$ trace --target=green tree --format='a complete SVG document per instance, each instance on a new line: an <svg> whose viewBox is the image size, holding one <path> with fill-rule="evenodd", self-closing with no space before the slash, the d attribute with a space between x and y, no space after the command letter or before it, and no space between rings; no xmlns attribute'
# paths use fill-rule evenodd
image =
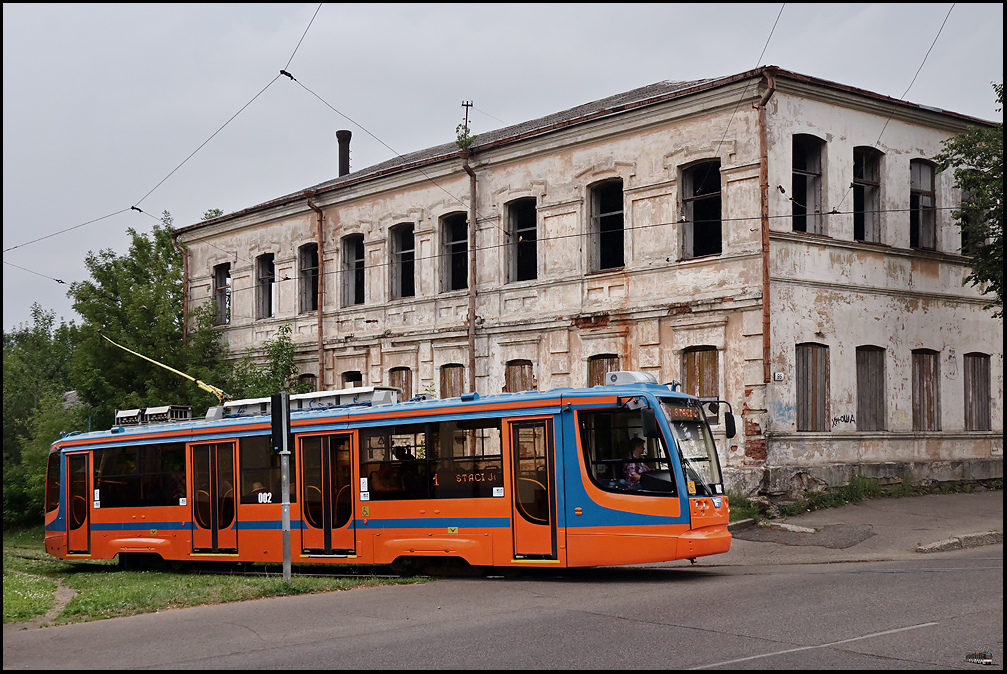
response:
<svg viewBox="0 0 1007 674"><path fill-rule="evenodd" d="M69 364L72 351L73 326L62 323L56 327L54 312L43 310L37 303L32 308L33 324L23 324L9 333L4 333L3 377L4 383L3 416L3 491L4 527L41 522L40 487L44 482L45 458L49 445L59 437L59 431L79 429L75 421L54 431L41 429L34 424L36 416L43 405L64 404L70 387ZM44 446L40 467L37 454L29 451L28 446Z"/></svg>
<svg viewBox="0 0 1007 674"><path fill-rule="evenodd" d="M189 317L195 325L183 341L183 324L187 317L183 313L182 254L172 245L172 216L165 210L161 222L148 235L129 228L131 242L128 253L120 256L108 249L89 253L84 260L92 279L72 284L69 294L74 301L74 308L83 318L72 364L72 379L82 401L93 410L96 427L109 427L117 410L171 404L188 404L197 409L216 403L213 398L190 381L122 350L105 340L102 335L125 347L197 378L217 385L229 377L230 367L226 362L227 349L212 325L212 306L197 310Z"/></svg>
<svg viewBox="0 0 1007 674"><path fill-rule="evenodd" d="M243 358L235 367L232 391L235 397L246 398L266 397L282 391L297 393L309 391L309 385L297 383L298 370L294 359L295 349L291 336L292 331L289 325L281 325L274 337L263 343L261 351L265 358L256 358L252 348L248 350Z"/></svg>
<svg viewBox="0 0 1007 674"><path fill-rule="evenodd" d="M995 301L985 308L994 308L994 317L1003 317L1003 273L1004 263L1002 233L1003 229L1003 122L991 127L974 127L943 142L943 150L935 158L941 170L954 167L955 186L964 192L961 207L952 214L962 231L963 253L971 257L971 271L966 281L982 289L982 293L995 295ZM1003 109L1003 84L993 84L999 105L998 112Z"/></svg>

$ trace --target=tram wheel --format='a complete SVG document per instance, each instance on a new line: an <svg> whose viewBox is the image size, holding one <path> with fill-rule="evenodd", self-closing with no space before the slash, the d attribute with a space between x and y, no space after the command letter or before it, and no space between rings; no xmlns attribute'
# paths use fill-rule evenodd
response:
<svg viewBox="0 0 1007 674"><path fill-rule="evenodd" d="M411 577L422 574L424 570L423 566L419 563L417 559L412 557L399 557L394 560L390 566L393 572L398 575L404 577Z"/></svg>

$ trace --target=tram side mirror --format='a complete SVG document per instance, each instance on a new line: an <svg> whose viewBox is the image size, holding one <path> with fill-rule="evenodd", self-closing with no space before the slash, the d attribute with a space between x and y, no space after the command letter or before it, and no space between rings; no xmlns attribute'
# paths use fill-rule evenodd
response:
<svg viewBox="0 0 1007 674"><path fill-rule="evenodd" d="M727 438L731 438L735 437L736 433L736 428L734 416L731 412L725 412L724 418L726 435Z"/></svg>
<svg viewBox="0 0 1007 674"><path fill-rule="evenodd" d="M643 431L644 436L648 438L661 438L661 433L654 408L648 407L641 410L641 415Z"/></svg>

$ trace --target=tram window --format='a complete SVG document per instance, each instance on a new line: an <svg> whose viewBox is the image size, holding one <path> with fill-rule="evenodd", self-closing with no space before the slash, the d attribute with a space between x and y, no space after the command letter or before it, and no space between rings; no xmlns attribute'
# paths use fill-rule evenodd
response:
<svg viewBox="0 0 1007 674"><path fill-rule="evenodd" d="M240 439L239 444L240 490L240 504L274 503L282 503L280 454L271 450L269 436L254 436ZM291 503L296 502L296 487L295 472L292 468L289 472L289 490ZM288 455L288 466L290 460Z"/></svg>
<svg viewBox="0 0 1007 674"><path fill-rule="evenodd" d="M151 445L122 446L94 451L94 480L95 500L100 508L119 507L141 507L179 505L179 499L185 497L185 443L164 443Z"/></svg>
<svg viewBox="0 0 1007 674"><path fill-rule="evenodd" d="M361 476L366 477L370 500L388 500L493 497L493 487L503 487L502 457L499 419L476 424L466 421L407 425L361 430Z"/></svg>
<svg viewBox="0 0 1007 674"><path fill-rule="evenodd" d="M47 465L47 473L45 501L45 511L48 513L54 511L59 507L60 493L60 451L54 451L49 454Z"/></svg>
<svg viewBox="0 0 1007 674"><path fill-rule="evenodd" d="M666 446L662 438L644 438L640 411L622 410L584 411L579 413L580 433L583 453L590 477L595 484L605 490L653 495L677 495L677 487L674 472L669 462ZM634 445L642 442L643 451L634 453Z"/></svg>

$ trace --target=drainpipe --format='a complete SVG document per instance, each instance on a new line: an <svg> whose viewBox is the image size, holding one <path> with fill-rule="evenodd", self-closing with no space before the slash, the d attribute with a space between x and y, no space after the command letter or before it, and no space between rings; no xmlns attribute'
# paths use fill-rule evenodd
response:
<svg viewBox="0 0 1007 674"><path fill-rule="evenodd" d="M173 230L171 233L172 246L181 252L183 260L183 315L182 320L183 344L187 343L188 307L189 286L188 259L187 249L182 247L177 241L177 231Z"/></svg>
<svg viewBox="0 0 1007 674"><path fill-rule="evenodd" d="M468 218L468 239L469 261L468 286L468 334L469 366L471 391L476 392L476 360L475 341L476 319L476 275L477 271L476 256L476 241L475 237L476 223L476 198L477 190L476 175L469 165L468 161L471 151L464 148L461 152L464 169L469 176L470 184L470 202Z"/></svg>
<svg viewBox="0 0 1007 674"><path fill-rule="evenodd" d="M760 156L761 238L762 266L762 316L763 370L764 382L768 383L771 379L770 366L770 318L769 213L768 148L765 107L776 90L776 69L768 68L763 71L768 83L768 88L757 104L758 112Z"/></svg>
<svg viewBox="0 0 1007 674"><path fill-rule="evenodd" d="M309 190L305 192L307 204L316 214L316 223L318 247L317 254L318 258L317 269L318 280L316 301L317 327L317 350L318 380L317 391L325 390L324 380L323 331L323 318L322 313L324 289L323 244L323 218L322 211L311 200L315 193Z"/></svg>

